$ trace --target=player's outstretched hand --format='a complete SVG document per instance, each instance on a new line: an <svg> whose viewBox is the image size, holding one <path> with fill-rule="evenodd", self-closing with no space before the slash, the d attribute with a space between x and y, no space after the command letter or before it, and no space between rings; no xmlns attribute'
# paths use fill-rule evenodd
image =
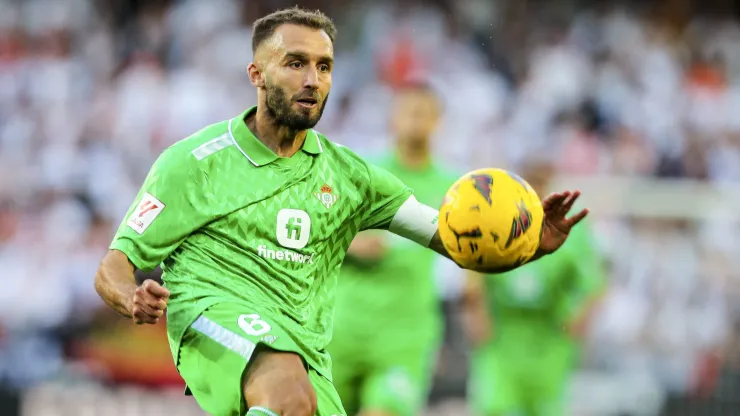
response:
<svg viewBox="0 0 740 416"><path fill-rule="evenodd" d="M142 285L137 288L134 294L132 312L133 319L136 324L156 324L163 315L166 308L168 299L170 295L169 291L154 280L145 280Z"/></svg>
<svg viewBox="0 0 740 416"><path fill-rule="evenodd" d="M589 211L584 209L569 218L567 216L580 195L580 191L556 193L550 195L542 201L544 216L543 232L539 250L543 254L549 254L561 247L566 240L572 228L587 216Z"/></svg>

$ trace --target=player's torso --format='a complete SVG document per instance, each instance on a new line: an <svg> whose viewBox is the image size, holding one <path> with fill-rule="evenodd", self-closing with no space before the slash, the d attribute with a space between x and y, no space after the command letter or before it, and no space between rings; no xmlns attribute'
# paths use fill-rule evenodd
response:
<svg viewBox="0 0 740 416"><path fill-rule="evenodd" d="M362 203L360 175L351 171L336 153L327 151L317 155L309 155L299 151L294 157L279 159L263 166L255 167L232 146L204 160L209 181L208 194L203 200L213 220L186 239L170 258L171 272L188 274L234 296L261 298L255 300L272 303L278 301L288 309L301 307L329 296L333 290L335 275L351 240L359 226L358 210Z"/></svg>

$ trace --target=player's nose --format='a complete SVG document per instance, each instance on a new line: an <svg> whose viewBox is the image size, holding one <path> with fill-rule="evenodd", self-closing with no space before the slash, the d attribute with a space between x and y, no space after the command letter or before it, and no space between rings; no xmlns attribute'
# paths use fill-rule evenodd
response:
<svg viewBox="0 0 740 416"><path fill-rule="evenodd" d="M319 85L319 76L318 72L315 68L311 68L305 72L303 83L304 88L317 89Z"/></svg>

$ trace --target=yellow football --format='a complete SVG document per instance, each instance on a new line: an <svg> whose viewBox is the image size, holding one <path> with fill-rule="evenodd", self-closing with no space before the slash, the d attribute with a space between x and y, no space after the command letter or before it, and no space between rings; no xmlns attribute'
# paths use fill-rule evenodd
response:
<svg viewBox="0 0 740 416"><path fill-rule="evenodd" d="M502 169L486 168L473 171L464 175L451 186L440 209L439 222L439 234L447 251L456 263L463 267L474 269L499 270L512 268L527 262L538 250L543 228L544 213L540 199L534 189L522 178L516 174Z"/></svg>

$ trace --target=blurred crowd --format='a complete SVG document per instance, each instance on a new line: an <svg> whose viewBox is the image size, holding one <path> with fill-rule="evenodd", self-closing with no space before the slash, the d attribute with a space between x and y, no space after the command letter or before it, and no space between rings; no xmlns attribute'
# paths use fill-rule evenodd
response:
<svg viewBox="0 0 740 416"><path fill-rule="evenodd" d="M93 275L114 231L155 158L164 148L210 123L233 116L256 101L244 70L251 59L250 24L258 16L295 3L277 0L21 0L0 0L0 289L0 384L23 389L51 379L76 377L176 384L161 332L133 331L103 309L92 285ZM300 1L301 6L320 8L336 20L339 29L333 90L318 131L364 154L387 148L387 108L394 86L410 79L428 79L445 99L444 123L436 142L439 158L461 170L488 165L514 168L528 157L552 157L561 174L697 179L715 185L740 183L740 26L731 9L707 14L680 1L598 2L513 0L346 1ZM737 312L733 308L740 267L738 225L691 219L611 218L597 222L611 269L611 287L591 333L585 368L646 381L669 393L703 391L715 381L717 359L730 357ZM149 363L151 377L129 371L133 356ZM161 347L149 347L145 340L155 339Z"/></svg>

